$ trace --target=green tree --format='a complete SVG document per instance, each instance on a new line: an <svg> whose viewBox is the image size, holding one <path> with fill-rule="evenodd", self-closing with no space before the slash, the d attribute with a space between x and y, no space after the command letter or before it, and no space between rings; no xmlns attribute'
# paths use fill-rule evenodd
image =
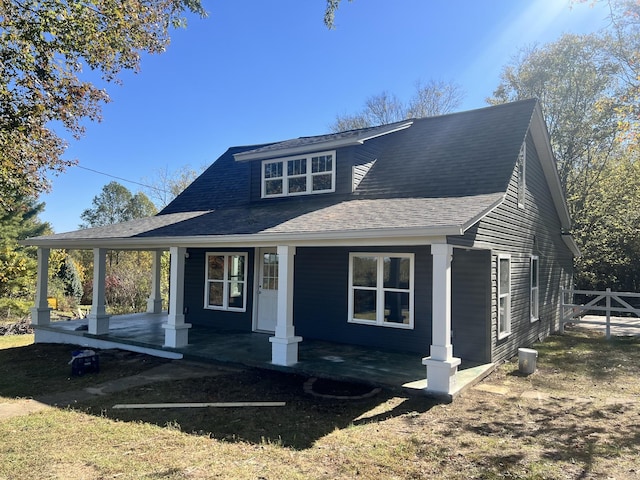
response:
<svg viewBox="0 0 640 480"><path fill-rule="evenodd" d="M460 105L464 97L464 93L461 87L454 83L432 80L425 84L419 81L415 85L415 91L412 97L406 102L401 101L396 95L385 91L380 94L367 98L363 110L356 114L350 115L339 115L330 127L332 131L337 132L391 123L411 118L418 118L439 115L451 112Z"/></svg>
<svg viewBox="0 0 640 480"><path fill-rule="evenodd" d="M38 218L38 214L42 212L44 204L38 203L33 199L22 199L10 211L0 206L0 317L4 317L16 315L25 315L32 304L32 297L35 286L33 280L36 275L35 249L20 245L18 241L30 237L45 234L51 231L49 224L41 222Z"/></svg>
<svg viewBox="0 0 640 480"><path fill-rule="evenodd" d="M635 150L629 150L626 154L609 163L603 172L601 179L588 193L585 198L585 207L575 221L575 228L577 239L582 248L582 256L576 259L576 275L577 285L587 288L602 290L609 287L614 290L640 292L640 274L638 267L640 256L640 161Z"/></svg>
<svg viewBox="0 0 640 480"><path fill-rule="evenodd" d="M79 273L78 269L72 256L67 254L64 259L56 276L61 279L63 283L65 296L73 298L76 303L81 299L83 292L82 282Z"/></svg>
<svg viewBox="0 0 640 480"><path fill-rule="evenodd" d="M93 198L92 203L93 207L83 211L80 218L85 222L79 226L82 228L99 227L128 221L136 218L140 218L154 215L158 212L151 201L144 193L139 192L134 195L125 187L117 182L113 181L103 187L101 193Z"/></svg>
<svg viewBox="0 0 640 480"><path fill-rule="evenodd" d="M163 52L169 42L168 29L185 25L184 13L190 12L205 16L200 0L124 0L115 2L104 0L3 0L0 4L0 203L7 207L15 200L26 195L34 195L50 187L46 175L49 170L62 171L71 163L61 158L66 146L64 140L53 130L52 124L59 124L76 137L83 135L83 120L100 120L101 105L109 100L105 89L81 77L83 69L96 70L106 82L114 82L122 70L139 70L141 52L156 53Z"/></svg>
<svg viewBox="0 0 640 480"><path fill-rule="evenodd" d="M601 171L611 157L620 131L616 110L620 105L619 74L620 68L616 60L608 54L606 38L594 35L564 35L558 41L539 47L527 47L502 71L500 84L488 102L494 104L529 98L538 98L541 102L558 167L561 182L574 209L574 214L580 211L583 201L582 197L599 177Z"/></svg>
<svg viewBox="0 0 640 480"><path fill-rule="evenodd" d="M566 192L573 223L573 233L583 255L576 260L576 283L579 288L598 289L609 287L622 290L640 289L640 272L634 266L640 262L640 250L637 239L640 235L639 202L640 175L637 147L627 134L638 126L631 113L635 107L630 106L630 89L633 82L615 50L620 48L610 31L596 35L565 35L556 42L539 47L527 48L510 64L503 69L501 82L489 102L498 103L533 97L539 98L548 127L561 181Z"/></svg>
<svg viewBox="0 0 640 480"><path fill-rule="evenodd" d="M151 282L151 255L147 252L109 251L105 283L105 295L111 313L127 313L139 311L144 308L145 301L148 296ZM100 194L94 197L92 201L93 207L85 210L81 215L83 222L80 228L99 227L154 215L157 211L154 205L144 193L139 192L134 195L125 187L114 181L104 186ZM79 255L84 272L92 271L92 257L88 255ZM86 279L84 291L85 296L90 295L90 279Z"/></svg>

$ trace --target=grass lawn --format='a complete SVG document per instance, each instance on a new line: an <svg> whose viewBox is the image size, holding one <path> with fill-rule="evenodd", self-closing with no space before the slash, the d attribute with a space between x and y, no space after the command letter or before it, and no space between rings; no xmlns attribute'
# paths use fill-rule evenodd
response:
<svg viewBox="0 0 640 480"><path fill-rule="evenodd" d="M455 479L640 479L640 338L606 340L598 334L577 330L535 346L540 354L537 373L527 377L518 374L516 362L504 364L484 382L446 406L424 398L403 397L384 391L375 397L356 401L319 399L303 392L305 377L252 369L225 372L217 376L153 384L99 397L66 409L51 408L36 413L0 420L0 479L278 479L411 479L432 478ZM68 359L71 346L30 345L0 349L0 403L50 392L84 388L120 375L137 373L166 361L134 354L108 356L101 374L69 379ZM112 410L115 403L250 401L287 401L286 407L214 409ZM325 383L325 388L342 388Z"/></svg>

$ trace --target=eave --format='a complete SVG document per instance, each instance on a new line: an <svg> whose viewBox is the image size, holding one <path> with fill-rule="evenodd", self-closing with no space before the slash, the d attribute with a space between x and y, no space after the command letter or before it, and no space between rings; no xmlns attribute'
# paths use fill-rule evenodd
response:
<svg viewBox="0 0 640 480"><path fill-rule="evenodd" d="M447 236L463 234L465 229L461 224L437 227L378 229L333 232L287 233L263 233L236 235L207 235L174 237L130 237L98 239L94 238L78 239L33 238L21 242L28 245L46 248L73 249L85 249L100 248L128 250L151 250L166 249L171 246L177 246L195 248L209 248L213 246L221 248L240 248L282 245L307 246L334 246L415 245L442 242Z"/></svg>

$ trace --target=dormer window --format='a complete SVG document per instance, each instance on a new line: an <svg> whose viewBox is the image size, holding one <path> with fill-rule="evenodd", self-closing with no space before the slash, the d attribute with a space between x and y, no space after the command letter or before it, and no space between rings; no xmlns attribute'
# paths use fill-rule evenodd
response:
<svg viewBox="0 0 640 480"><path fill-rule="evenodd" d="M264 161L262 163L262 198L326 193L335 191L335 151L323 152Z"/></svg>

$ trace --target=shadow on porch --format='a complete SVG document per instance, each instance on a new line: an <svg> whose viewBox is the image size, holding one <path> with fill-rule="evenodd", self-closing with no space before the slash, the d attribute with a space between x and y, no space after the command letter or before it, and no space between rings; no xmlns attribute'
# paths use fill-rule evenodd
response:
<svg viewBox="0 0 640 480"><path fill-rule="evenodd" d="M156 314L140 313L110 317L109 333L104 335L91 335L86 331L87 320L77 320L53 322L48 325L36 326L36 343L65 343L93 348L116 348L176 359L182 358L205 362L227 363L303 374L308 376L363 383L415 394L426 394L426 370L419 355L380 350L365 347L305 339L299 345L299 362L290 368L271 364L271 344L267 333L226 332L195 325L189 330L189 346L176 349L163 347L165 332L161 325L167 321L167 314ZM496 368L494 364L472 365L463 363L457 374L458 389L453 396L479 382Z"/></svg>

